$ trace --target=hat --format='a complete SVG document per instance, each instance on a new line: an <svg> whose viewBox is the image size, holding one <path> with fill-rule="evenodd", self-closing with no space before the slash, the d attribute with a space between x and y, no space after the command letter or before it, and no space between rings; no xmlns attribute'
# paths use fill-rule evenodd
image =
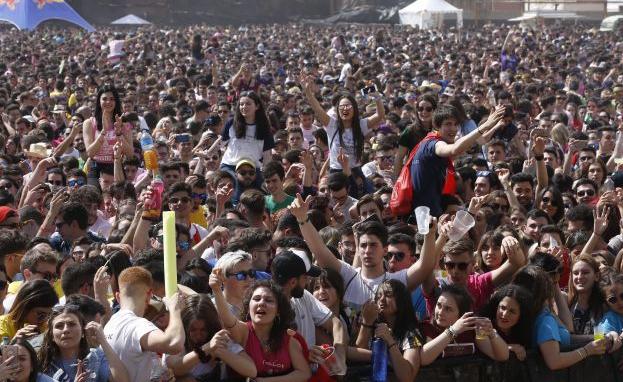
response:
<svg viewBox="0 0 623 382"><path fill-rule="evenodd" d="M254 169L256 169L256 166L254 161L248 158L241 158L236 165L236 172L241 166L245 165L249 165L250 166Z"/></svg>
<svg viewBox="0 0 623 382"><path fill-rule="evenodd" d="M321 272L320 268L311 264L311 262L304 251L294 249L290 249L282 252L273 259L271 269L273 273L278 279L287 280L294 277L298 277L305 274L314 277L320 276Z"/></svg>
<svg viewBox="0 0 623 382"><path fill-rule="evenodd" d="M611 175L611 178L616 188L623 187L623 173L622 171L618 171Z"/></svg>
<svg viewBox="0 0 623 382"><path fill-rule="evenodd" d="M50 156L52 150L47 148L47 145L44 143L34 143L30 145L29 150L24 151L27 156L35 157L44 159Z"/></svg>
<svg viewBox="0 0 623 382"><path fill-rule="evenodd" d="M0 223L2 223L8 218L14 216L19 216L16 210L6 206L1 206L0 209Z"/></svg>
<svg viewBox="0 0 623 382"><path fill-rule="evenodd" d="M53 109L52 113L64 113L66 110L64 105L60 104L56 104Z"/></svg>

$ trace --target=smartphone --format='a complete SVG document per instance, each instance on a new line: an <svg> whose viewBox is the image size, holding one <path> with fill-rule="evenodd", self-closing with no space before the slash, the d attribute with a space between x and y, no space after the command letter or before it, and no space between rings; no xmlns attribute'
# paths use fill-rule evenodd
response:
<svg viewBox="0 0 623 382"><path fill-rule="evenodd" d="M177 134L175 137L175 141L178 143L185 143L190 142L191 137L190 134Z"/></svg>
<svg viewBox="0 0 623 382"><path fill-rule="evenodd" d="M377 88L375 84L368 86L361 89L361 95L365 97L366 96L370 93L372 93L377 92Z"/></svg>
<svg viewBox="0 0 623 382"><path fill-rule="evenodd" d="M2 356L2 360L5 361L11 357L14 357L13 362L15 364L19 362L18 357L18 355L19 349L17 345L5 345L1 347Z"/></svg>

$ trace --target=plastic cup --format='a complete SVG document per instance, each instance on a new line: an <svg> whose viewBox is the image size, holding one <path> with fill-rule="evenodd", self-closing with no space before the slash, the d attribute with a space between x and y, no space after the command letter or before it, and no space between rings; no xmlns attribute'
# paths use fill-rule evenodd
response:
<svg viewBox="0 0 623 382"><path fill-rule="evenodd" d="M415 213L417 224L419 234L425 235L429 233L430 209L426 206L420 206L415 209Z"/></svg>
<svg viewBox="0 0 623 382"><path fill-rule="evenodd" d="M324 365L328 372L328 374L332 376L337 375L344 375L345 372L340 365L335 355L335 348L325 343L322 347L324 351L323 358L324 356Z"/></svg>
<svg viewBox="0 0 623 382"><path fill-rule="evenodd" d="M452 227L448 233L449 239L452 241L456 241L463 237L475 224L474 218L466 211L461 210L457 212L453 221Z"/></svg>
<svg viewBox="0 0 623 382"><path fill-rule="evenodd" d="M477 340L482 340L487 338L488 337L486 332L483 330L481 326L477 326L475 330L475 336Z"/></svg>

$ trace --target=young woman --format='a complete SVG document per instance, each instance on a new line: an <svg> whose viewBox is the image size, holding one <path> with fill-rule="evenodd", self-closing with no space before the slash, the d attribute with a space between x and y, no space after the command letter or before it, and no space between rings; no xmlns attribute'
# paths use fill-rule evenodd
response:
<svg viewBox="0 0 623 382"><path fill-rule="evenodd" d="M600 287L602 292L605 297L609 310L605 313L600 323L600 327L606 333L614 333L609 335L620 345L623 335L623 274L612 272L608 272L601 278ZM618 333L617 337L613 336Z"/></svg>
<svg viewBox="0 0 623 382"><path fill-rule="evenodd" d="M385 118L385 109L379 94L375 92L369 95L374 98L376 105L376 113L367 118L361 118L357 103L354 97L349 94L343 94L338 97L336 108L337 112L335 117L329 115L315 97L313 78L309 77L304 80L303 85L306 97L314 111L316 118L326 131L329 142L329 164L331 172L341 172L344 165L348 165L357 185L350 188L349 193L352 197L358 198L365 194L373 191L373 189L363 174L361 167L365 139Z"/></svg>
<svg viewBox="0 0 623 382"><path fill-rule="evenodd" d="M394 176L397 177L399 175L404 163L404 161L416 144L420 142L432 129L432 117L433 113L437 107L437 98L431 94L424 94L419 99L416 108L416 117L412 124L407 127L400 135L399 144L394 163L395 167Z"/></svg>
<svg viewBox="0 0 623 382"><path fill-rule="evenodd" d="M428 365L434 362L443 352L446 346L454 342L459 343L474 343L480 351L496 361L504 361L508 359L509 355L508 345L497 333L489 319L484 317L476 317L469 310L472 304L472 300L468 292L464 287L457 285L446 285L442 289L435 306L434 314L430 322L425 322L421 327L426 340L421 353L421 365ZM476 328L483 333L483 338L476 338L475 333Z"/></svg>
<svg viewBox="0 0 623 382"><path fill-rule="evenodd" d="M509 345L509 350L513 352L520 361L526 360L526 349L529 349L531 345L530 341L532 320L532 296L526 289L520 286L511 284L498 289L491 297L490 301L483 309L482 316L490 319L498 333Z"/></svg>
<svg viewBox="0 0 623 382"><path fill-rule="evenodd" d="M571 268L571 276L569 284L569 291L568 295L569 307L573 316L574 334L580 334L593 335L594 331L602 317L604 312L603 308L605 301L598 284L600 278L599 265L595 259L589 255L581 255L576 257Z"/></svg>
<svg viewBox="0 0 623 382"><path fill-rule="evenodd" d="M241 315L246 321L240 321L231 312L221 290L225 276L220 268L215 268L210 276L210 286L213 291L217 309L221 321L233 340L242 345L255 364L258 378L254 380L261 382L288 382L307 381L311 376L310 368L304 352L305 343L297 340L295 336L289 335L288 331L294 320L294 313L289 301L278 286L268 281L259 281L248 289L243 305L243 311Z"/></svg>
<svg viewBox="0 0 623 382"><path fill-rule="evenodd" d="M203 380L207 378L227 379L232 381L233 375L226 376L222 374L217 360L221 360L241 377L255 376L257 372L253 361L239 344L229 340L226 330L222 330L217 312L208 295L200 294L186 296L186 302L182 312L182 319L186 333L185 352L175 355L165 356L166 365L173 370L174 375L178 378L188 376L198 380Z"/></svg>
<svg viewBox="0 0 623 382"><path fill-rule="evenodd" d="M356 343L358 348L370 349L372 337L382 338L386 343L394 375L398 381L413 381L417 375L420 365L420 349L422 345L422 338L417 329L417 321L411 302L410 295L403 283L396 280L388 280L380 284L375 295L375 302L364 305L362 312L363 322L360 328Z"/></svg>
<svg viewBox="0 0 623 382"><path fill-rule="evenodd" d="M608 171L604 162L601 158L596 158L594 162L589 165L587 174L586 175L587 178L593 181L600 187L602 186L606 178Z"/></svg>
<svg viewBox="0 0 623 382"><path fill-rule="evenodd" d="M564 216L565 212L565 206L561 192L554 186L547 186L538 196L535 205L538 205L540 209L546 212L552 221L556 222L561 221Z"/></svg>
<svg viewBox="0 0 623 382"><path fill-rule="evenodd" d="M58 297L53 288L47 280L34 280L24 283L21 287L10 310L6 315L0 316L0 337L8 337L29 338L37 335L45 331L47 319L51 311L52 307L58 303Z"/></svg>
<svg viewBox="0 0 623 382"><path fill-rule="evenodd" d="M130 378L125 366L105 338L102 326L96 322L86 324L78 306L67 304L54 309L48 321L48 329L44 334L43 342L39 351L42 372L60 382L82 381L84 377L95 373L97 382L129 382ZM97 364L97 370L90 370L92 364Z"/></svg>
<svg viewBox="0 0 623 382"><path fill-rule="evenodd" d="M477 260L478 268L481 273L486 273L494 270L500 267L505 260L505 256L501 253L501 247L502 241L505 237L504 233L501 232L497 231L489 231L484 234L481 239L477 249Z"/></svg>
<svg viewBox="0 0 623 382"><path fill-rule="evenodd" d="M227 143L227 149L226 149L221 162L221 168L234 173L236 166L240 160L244 158L254 161L258 178L261 178L261 163L267 163L272 159L271 150L275 145L270 129L270 125L265 110L264 105L258 94L252 91L241 92L235 111L234 118L226 123L221 136L223 142ZM257 185L262 185L260 181Z"/></svg>
<svg viewBox="0 0 623 382"><path fill-rule="evenodd" d="M122 144L122 151L128 158L133 156L133 143L131 125L122 123L121 118L122 112L120 99L117 90L113 86L105 85L100 88L97 94L97 101L95 107L95 113L93 117L85 121L83 125L83 138L87 154L91 160L88 172L88 183L97 186L101 170L106 169L109 173L113 173L113 148L118 141Z"/></svg>
<svg viewBox="0 0 623 382"><path fill-rule="evenodd" d="M344 294L344 282L340 274L334 270L329 268L324 268L320 276L312 280L309 289L313 296L321 302L332 311L334 315L340 319L350 335L352 335L350 318L347 314L342 303ZM333 343L332 337L323 330L316 327L316 337L318 343Z"/></svg>
<svg viewBox="0 0 623 382"><path fill-rule="evenodd" d="M37 357L37 355L31 344L23 338L16 338L10 344L18 346L17 357L17 367L9 370L15 370L15 372L10 374L9 380L13 382L57 382L57 381L39 371L41 371Z"/></svg>
<svg viewBox="0 0 623 382"><path fill-rule="evenodd" d="M516 273L513 280L513 284L523 286L531 292L533 298L532 309L537 315L535 321L532 341L533 345L538 346L546 364L552 371L567 368L583 360L589 356L605 354L606 345L605 340L592 341L582 348L566 352L560 352L560 346L569 346L571 342L571 336L569 331L550 307L550 301L554 299L556 286L548 274L538 266L528 264Z"/></svg>

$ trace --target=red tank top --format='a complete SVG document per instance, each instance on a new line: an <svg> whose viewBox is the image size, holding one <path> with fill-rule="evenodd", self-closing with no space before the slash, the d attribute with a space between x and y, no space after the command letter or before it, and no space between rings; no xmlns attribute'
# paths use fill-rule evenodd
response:
<svg viewBox="0 0 623 382"><path fill-rule="evenodd" d="M257 369L257 377L267 377L284 375L292 372L292 366L289 351L289 345L290 335L284 334L279 350L275 353L264 352L260 341L256 334L251 322L246 322L249 333L247 341L245 346L245 350L249 356L253 359Z"/></svg>

